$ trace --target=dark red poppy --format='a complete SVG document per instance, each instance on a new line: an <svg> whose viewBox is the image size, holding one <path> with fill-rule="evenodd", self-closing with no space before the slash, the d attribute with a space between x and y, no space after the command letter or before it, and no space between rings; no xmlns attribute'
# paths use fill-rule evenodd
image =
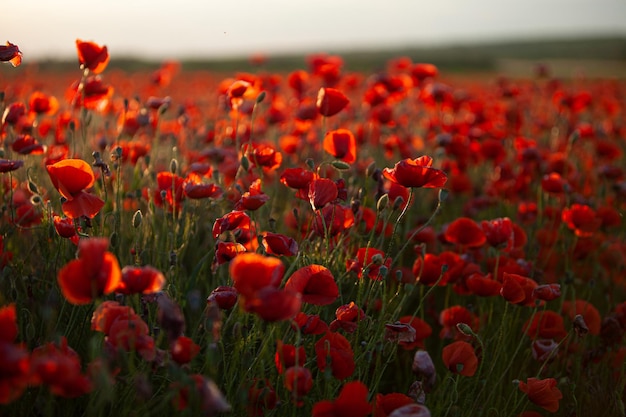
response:
<svg viewBox="0 0 626 417"><path fill-rule="evenodd" d="M283 171L280 177L280 182L285 185L291 188L298 189L308 189L310 182L318 176L314 172L301 168L288 168Z"/></svg>
<svg viewBox="0 0 626 417"><path fill-rule="evenodd" d="M266 144L253 144L249 150L250 145L246 143L242 147L242 152L248 153L248 158L251 164L251 167L259 166L264 168L264 170L273 171L279 168L283 159L282 154L275 149L272 145Z"/></svg>
<svg viewBox="0 0 626 417"><path fill-rule="evenodd" d="M270 197L261 191L261 180L257 179L250 185L248 191L244 192L239 201L235 205L234 210L246 210L253 211L258 209L262 206L268 201L269 201Z"/></svg>
<svg viewBox="0 0 626 417"><path fill-rule="evenodd" d="M62 217L55 215L53 217L53 223L56 231L58 235L64 238L71 238L76 236L76 227L73 219L66 217Z"/></svg>
<svg viewBox="0 0 626 417"><path fill-rule="evenodd" d="M129 317L135 314L135 313L131 307L121 305L116 301L106 300L99 304L92 315L91 322L91 329L108 335L112 323L119 317Z"/></svg>
<svg viewBox="0 0 626 417"><path fill-rule="evenodd" d="M412 187L417 188L421 187L426 188L439 188L444 186L447 180L447 175L442 171L432 167L433 159L428 156L422 156L415 159L405 159L396 163L393 169L387 168L383 168L383 176L391 181L408 188Z"/></svg>
<svg viewBox="0 0 626 417"><path fill-rule="evenodd" d="M344 384L337 398L333 401L326 400L317 402L313 407L312 413L312 417L367 417L372 411L372 406L368 400L368 389L366 385L359 381L355 381Z"/></svg>
<svg viewBox="0 0 626 417"><path fill-rule="evenodd" d="M4 173L13 171L18 169L24 165L24 162L21 160L14 160L0 159L0 173Z"/></svg>
<svg viewBox="0 0 626 417"><path fill-rule="evenodd" d="M320 339L315 344L316 359L318 368L323 372L326 368L328 364L328 358L330 358L330 365L333 376L339 380L343 380L349 377L353 374L355 369L354 354L349 341L341 334L332 332L328 332Z"/></svg>
<svg viewBox="0 0 626 417"><path fill-rule="evenodd" d="M359 248L357 251L356 258L347 260L346 265L348 271L356 272L359 278L363 278L365 273L370 279L379 280L384 278L380 273L381 266L384 266L388 270L391 264L392 260L390 257L386 257L383 251L373 248Z"/></svg>
<svg viewBox="0 0 626 417"><path fill-rule="evenodd" d="M119 285L121 278L121 272L116 256L107 250L109 243L107 238L90 238L80 240L78 247L78 259L70 261L59 271L58 282L64 296L71 304L88 304L96 298L114 291Z"/></svg>
<svg viewBox="0 0 626 417"><path fill-rule="evenodd" d="M188 174L183 183L183 192L188 198L195 199L209 198L218 199L223 195L223 190L218 186L212 183L207 183L203 181L201 176L193 172Z"/></svg>
<svg viewBox="0 0 626 417"><path fill-rule="evenodd" d="M32 136L28 134L24 134L16 137L14 141L11 145L12 150L19 154L24 155L39 155L45 153L46 149L46 146L40 143Z"/></svg>
<svg viewBox="0 0 626 417"><path fill-rule="evenodd" d="M281 256L295 256L298 252L298 244L293 238L280 234L268 232L263 233L263 238L262 243L267 253L269 254Z"/></svg>
<svg viewBox="0 0 626 417"><path fill-rule="evenodd" d="M200 346L195 343L190 337L180 336L173 342L170 348L170 353L173 360L180 365L186 364L192 361L195 356L197 356L200 351Z"/></svg>
<svg viewBox="0 0 626 417"><path fill-rule="evenodd" d="M484 275L480 273L474 273L466 278L465 283L466 286L469 290L472 293L482 297L487 297L500 295L502 284L498 281L492 278L490 274Z"/></svg>
<svg viewBox="0 0 626 417"><path fill-rule="evenodd" d="M226 286L219 286L215 288L207 298L207 303L216 303L220 309L227 310L233 308L237 301L238 296L238 292L234 287Z"/></svg>
<svg viewBox="0 0 626 417"><path fill-rule="evenodd" d="M10 304L6 306L0 307L0 343L13 343L17 337L18 333L17 319L16 310L15 304Z"/></svg>
<svg viewBox="0 0 626 417"><path fill-rule="evenodd" d="M283 373L285 369L295 366L304 366L306 359L306 353L303 345L298 347L293 345L284 343L280 340L277 341L276 352L274 358L275 365L279 374Z"/></svg>
<svg viewBox="0 0 626 417"><path fill-rule="evenodd" d="M214 261L216 265L221 265L230 262L234 257L240 253L246 252L247 250L245 246L239 243L234 242L230 242L218 241L216 245Z"/></svg>
<svg viewBox="0 0 626 417"><path fill-rule="evenodd" d="M444 233L445 239L449 242L465 248L475 248L480 247L486 243L487 239L483 229L472 219L465 217L460 217L449 224Z"/></svg>
<svg viewBox="0 0 626 417"><path fill-rule="evenodd" d="M168 171L162 171L157 173L157 188L153 194L154 203L159 207L163 207L171 212L180 210L180 207L184 198L183 187L184 179Z"/></svg>
<svg viewBox="0 0 626 417"><path fill-rule="evenodd" d="M297 70L290 73L287 77L287 82L289 86L294 92L299 100L302 98L308 86L309 81L310 77L306 71L302 70Z"/></svg>
<svg viewBox="0 0 626 417"><path fill-rule="evenodd" d="M545 310L536 314L524 324L523 329L525 333L532 339L553 339L559 341L563 339L567 334L567 333L564 327L563 317L557 313L550 310Z"/></svg>
<svg viewBox="0 0 626 417"><path fill-rule="evenodd" d="M412 78L416 81L416 85L418 85L424 80L430 78L435 78L438 74L438 69L435 65L428 63L417 63L412 66L411 70L411 74Z"/></svg>
<svg viewBox="0 0 626 417"><path fill-rule="evenodd" d="M543 284L545 285L540 285L533 289L533 296L538 299L546 301L550 301L560 297L561 295L560 284Z"/></svg>
<svg viewBox="0 0 626 417"><path fill-rule="evenodd" d="M374 417L388 417L392 412L401 407L410 404L414 404L414 400L410 397L404 394L398 393L391 393L389 394L377 394L375 398L375 402L373 414Z"/></svg>
<svg viewBox="0 0 626 417"><path fill-rule="evenodd" d="M46 166L47 171L54 186L66 200L62 205L63 213L67 216L74 219L83 216L93 218L100 210L104 205L104 201L98 197L88 193L84 190L91 188L95 181L95 177L90 165L84 161L77 159L66 159L54 164Z"/></svg>
<svg viewBox="0 0 626 417"><path fill-rule="evenodd" d="M460 334L457 327L460 322L470 326L472 330L477 331L479 322L478 317L463 306L456 305L448 308L441 311L439 317L439 322L443 327L440 333L440 338L450 338L459 337Z"/></svg>
<svg viewBox="0 0 626 417"><path fill-rule="evenodd" d="M422 257L416 258L412 268L412 272L416 278L416 281L423 285L431 286L436 284L440 286L444 286L448 284L452 276L451 274L451 270L454 265L461 260L460 255L446 250L439 255L431 254L426 254Z"/></svg>
<svg viewBox="0 0 626 417"><path fill-rule="evenodd" d="M22 54L17 45L11 43L11 42L7 41L5 45L0 45L0 62L10 62L14 68L20 65L22 60Z"/></svg>
<svg viewBox="0 0 626 417"><path fill-rule="evenodd" d="M514 236L513 222L508 217L489 220L485 220L480 223L489 245L499 250L508 251L513 248L515 234Z"/></svg>
<svg viewBox="0 0 626 417"><path fill-rule="evenodd" d="M321 88L318 93L316 105L319 113L327 118L335 115L345 108L349 103L349 99L339 90L332 88Z"/></svg>
<svg viewBox="0 0 626 417"><path fill-rule="evenodd" d="M541 181L541 186L544 191L550 194L559 195L569 190L570 187L566 180L557 172L553 172L544 176Z"/></svg>
<svg viewBox="0 0 626 417"><path fill-rule="evenodd" d="M320 265L310 265L301 268L296 271L290 276L285 285L285 290L295 292L302 294L302 301L310 304L319 305L327 305L332 303L337 299L339 292L335 279L330 270Z"/></svg>
<svg viewBox="0 0 626 417"><path fill-rule="evenodd" d="M292 366L285 370L285 381L284 379L285 388L292 393L292 399L298 406L302 405L301 397L305 396L313 387L313 378L310 370L302 366Z"/></svg>
<svg viewBox="0 0 626 417"><path fill-rule="evenodd" d="M95 74L101 73L107 66L110 58L106 46L102 46L90 41L83 41L77 38L76 44L79 62L82 68L88 69Z"/></svg>
<svg viewBox="0 0 626 417"><path fill-rule="evenodd" d="M309 315L305 313L301 312L294 317L293 321L294 325L293 327L299 329L305 335L314 335L325 334L329 329L328 325L317 315Z"/></svg>
<svg viewBox="0 0 626 417"><path fill-rule="evenodd" d="M48 343L34 349L31 356L31 384L36 385L44 384L48 386L52 394L58 396L66 398L74 398L89 393L92 389L92 384L90 379L81 370L81 365L80 356L67 344L67 340L63 337L58 345L54 343Z"/></svg>
<svg viewBox="0 0 626 417"><path fill-rule="evenodd" d="M302 302L300 294L295 292L276 288L272 286L265 286L257 291L251 296L244 297L243 309L248 312L255 314L265 321L270 322L282 321L291 319L297 315L300 311Z"/></svg>
<svg viewBox="0 0 626 417"><path fill-rule="evenodd" d="M352 163L356 161L356 140L352 132L346 129L339 129L328 132L325 137L323 143L323 149L332 156L347 163Z"/></svg>
<svg viewBox="0 0 626 417"><path fill-rule="evenodd" d="M398 319L399 323L404 323L410 325L415 331L415 337L414 341L410 342L400 342L400 346L401 346L406 350L413 350L416 348L423 348L425 340L432 335L432 327L426 322L418 317L410 316L403 316Z"/></svg>
<svg viewBox="0 0 626 417"><path fill-rule="evenodd" d="M526 394L530 401L550 412L554 413L558 411L559 407L559 402L563 396L557 385L557 381L553 378L542 379L532 378L528 378L526 383L522 381L519 382L519 389Z"/></svg>
<svg viewBox="0 0 626 417"><path fill-rule="evenodd" d="M590 237L598 230L601 225L602 220L598 218L594 210L590 206L579 204L574 204L568 208L564 208L562 211L562 221L566 224L569 229L573 230L578 237Z"/></svg>
<svg viewBox="0 0 626 417"><path fill-rule="evenodd" d="M329 204L316 213L313 227L314 231L320 236L335 236L354 226L355 222L354 214L350 207L347 207L340 204Z"/></svg>
<svg viewBox="0 0 626 417"><path fill-rule="evenodd" d="M456 341L444 347L442 351L442 358L445 365L451 372L465 376L473 376L478 368L478 359L472 346L468 343L464 341Z"/></svg>
<svg viewBox="0 0 626 417"><path fill-rule="evenodd" d="M574 302L567 300L563 302L562 309L563 314L567 315L573 322L576 315L581 315L589 331L593 335L599 335L601 330L602 322L602 318L597 308L589 302L585 300L575 300Z"/></svg>
<svg viewBox="0 0 626 417"><path fill-rule="evenodd" d="M213 237L216 238L221 234L227 231L240 230L245 231L250 229L251 222L249 216L245 212L241 211L231 211L215 221L212 229Z"/></svg>
<svg viewBox="0 0 626 417"><path fill-rule="evenodd" d="M165 276L158 270L150 266L125 266L122 270L122 277L119 285L115 290L115 292L123 294L149 294L161 291L165 283Z"/></svg>
<svg viewBox="0 0 626 417"><path fill-rule="evenodd" d="M275 408L278 402L276 392L268 379L255 379L247 384L247 404L246 408L249 416L254 417L260 417L265 415L266 410L271 410Z"/></svg>
<svg viewBox="0 0 626 417"><path fill-rule="evenodd" d="M111 323L105 338L105 343L114 351L120 349L126 352L138 352L144 360L152 361L156 355L154 339L148 334L149 330L147 324L143 321L141 317L133 312L131 315L120 315Z"/></svg>
<svg viewBox="0 0 626 417"><path fill-rule="evenodd" d="M6 124L10 125L15 126L23 120L27 114L25 105L20 102L14 102L7 106L2 116L2 124Z"/></svg>
<svg viewBox="0 0 626 417"><path fill-rule="evenodd" d="M538 286L537 282L530 278L521 275L504 272L502 287L500 293L504 299L513 304L524 306L534 306L535 302L534 291Z"/></svg>

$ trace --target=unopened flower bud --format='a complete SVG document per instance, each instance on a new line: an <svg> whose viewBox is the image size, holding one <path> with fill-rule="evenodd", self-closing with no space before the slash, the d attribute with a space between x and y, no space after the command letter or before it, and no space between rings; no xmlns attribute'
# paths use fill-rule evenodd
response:
<svg viewBox="0 0 626 417"><path fill-rule="evenodd" d="M132 224L134 228L137 228L141 226L143 216L141 210L137 210L134 214L132 218Z"/></svg>

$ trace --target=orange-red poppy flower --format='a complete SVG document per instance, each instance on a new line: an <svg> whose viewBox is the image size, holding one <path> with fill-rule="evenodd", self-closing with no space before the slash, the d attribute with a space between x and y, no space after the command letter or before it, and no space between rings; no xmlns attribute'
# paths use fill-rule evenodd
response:
<svg viewBox="0 0 626 417"><path fill-rule="evenodd" d="M338 204L328 204L316 213L315 220L313 227L315 233L321 236L334 236L354 226L355 221L354 214L350 207L348 207Z"/></svg>
<svg viewBox="0 0 626 417"><path fill-rule="evenodd" d="M337 308L335 313L336 319L331 322L329 328L333 332L340 329L348 333L353 333L357 330L358 323L366 317L365 312L353 302L350 303L342 305Z"/></svg>
<svg viewBox="0 0 626 417"><path fill-rule="evenodd" d="M337 184L332 180L325 178L313 179L309 184L308 197L313 210L318 210L322 208L327 204L335 200L338 195L338 191Z"/></svg>
<svg viewBox="0 0 626 417"><path fill-rule="evenodd" d="M46 152L47 147L43 145L32 136L28 134L23 134L16 137L14 141L11 145L12 150L19 154L24 155L40 155Z"/></svg>
<svg viewBox="0 0 626 417"><path fill-rule="evenodd" d="M250 185L248 191L244 192L241 197L239 201L235 204L234 209L237 210L246 210L253 211L258 209L266 203L270 198L267 194L263 193L261 189L261 179L257 179Z"/></svg>
<svg viewBox="0 0 626 417"><path fill-rule="evenodd" d="M113 94L114 90L110 85L105 85L100 76L90 76L81 84L78 80L70 86L66 93L66 99L77 108L83 107L91 110L102 111L106 109ZM81 86L82 85L82 90L78 91Z"/></svg>
<svg viewBox="0 0 626 417"><path fill-rule="evenodd" d="M316 359L318 368L323 372L326 368L328 364L328 358L330 358L330 365L333 376L338 379L343 380L349 377L353 374L355 369L354 354L349 341L340 333L328 332L320 339L315 344Z"/></svg>
<svg viewBox="0 0 626 417"><path fill-rule="evenodd" d="M22 60L22 54L17 45L11 43L11 42L7 41L5 45L0 45L0 62L10 62L14 68L20 65Z"/></svg>
<svg viewBox="0 0 626 417"><path fill-rule="evenodd" d="M314 172L300 168L287 168L282 172L280 179L281 183L291 188L298 189L308 189L309 184L312 180L316 178L316 174Z"/></svg>
<svg viewBox="0 0 626 417"><path fill-rule="evenodd" d="M339 291L335 279L330 270L320 265L310 265L301 268L296 271L290 276L285 285L285 290L296 292L302 294L302 301L310 304L319 305L327 305L333 303L339 295Z"/></svg>
<svg viewBox="0 0 626 417"><path fill-rule="evenodd" d="M194 199L211 198L215 199L220 198L223 194L223 190L219 186L212 183L205 183L200 175L192 171L185 179L183 183L183 193L189 198Z"/></svg>
<svg viewBox="0 0 626 417"><path fill-rule="evenodd" d="M105 238L89 238L80 240L78 247L78 259L70 261L59 271L58 278L59 285L65 298L72 304L88 304L96 298L114 291L119 285L121 278L121 272L116 256L106 250L110 242Z"/></svg>
<svg viewBox="0 0 626 417"><path fill-rule="evenodd" d="M256 292L266 287L278 288L282 280L285 269L284 265L280 259L273 257L265 256L255 253L243 253L236 256L231 262L229 268L230 276L233 281L234 288L243 296L247 298L252 298Z"/></svg>
<svg viewBox="0 0 626 417"><path fill-rule="evenodd" d="M472 346L468 343L464 341L456 341L444 347L442 351L442 358L445 365L451 372L465 376L473 376L477 370L478 364L478 359Z"/></svg>
<svg viewBox="0 0 626 417"><path fill-rule="evenodd" d="M328 132L326 135L323 142L323 149L332 156L347 163L352 163L356 161L356 140L352 132L346 129L338 129Z"/></svg>
<svg viewBox="0 0 626 417"><path fill-rule="evenodd" d="M524 306L534 306L535 302L534 291L538 285L533 279L516 274L504 272L503 275L503 281L500 293L505 300L513 304Z"/></svg>
<svg viewBox="0 0 626 417"><path fill-rule="evenodd" d="M328 325L317 315L310 315L300 312L294 317L293 322L293 327L300 330L304 335L314 335L325 334L329 329Z"/></svg>
<svg viewBox="0 0 626 417"><path fill-rule="evenodd" d="M161 291L165 283L165 276L158 270L150 266L126 266L121 271L122 275L121 280L115 292L123 294L149 294Z"/></svg>
<svg viewBox="0 0 626 417"><path fill-rule="evenodd" d="M158 188L154 191L153 196L155 205L166 208L170 212L176 211L177 213L180 209L184 198L183 185L185 180L181 177L168 171L162 171L157 173L157 184Z"/></svg>
<svg viewBox="0 0 626 417"><path fill-rule="evenodd" d="M57 111L59 107L59 103L55 96L49 96L39 91L34 91L31 95L29 99L29 110L34 113L39 114L53 115Z"/></svg>
<svg viewBox="0 0 626 417"><path fill-rule="evenodd" d="M64 214L72 219L84 216L92 218L99 212L104 205L104 201L99 198L85 191L93 186L95 181L95 177L90 165L84 161L79 159L66 159L54 164L46 166L47 171L54 186L66 201L62 203L62 209Z"/></svg>
<svg viewBox="0 0 626 417"><path fill-rule="evenodd" d="M561 392L558 388L556 379L552 378L543 379L543 380L535 378L528 378L526 383L522 381L519 382L519 387L521 391L525 393L530 401L550 412L555 413L559 408L559 401L563 396Z"/></svg>
<svg viewBox="0 0 626 417"><path fill-rule="evenodd" d="M255 314L265 321L272 322L288 320L296 316L300 312L302 301L299 293L273 287L274 286L265 286L257 291L251 296L245 296L243 299L243 309L248 312Z"/></svg>
<svg viewBox="0 0 626 417"><path fill-rule="evenodd" d="M396 163L394 168L383 168L383 176L391 181L403 186L417 188L421 187L426 188L439 188L444 186L447 180L447 175L442 171L432 167L433 159L428 156L422 156L415 159L404 159Z"/></svg>
<svg viewBox="0 0 626 417"><path fill-rule="evenodd" d="M319 113L324 116L329 117L334 116L346 107L349 103L349 99L339 90L332 88L321 88L318 93L316 105Z"/></svg>
<svg viewBox="0 0 626 417"><path fill-rule="evenodd" d="M372 412L372 406L368 400L368 389L366 385L359 381L352 381L343 386L337 398L333 401L326 400L317 402L313 407L312 413L312 417L366 417Z"/></svg>
<svg viewBox="0 0 626 417"><path fill-rule="evenodd" d="M102 46L90 41L83 41L77 38L76 44L79 62L82 68L88 69L95 74L101 73L107 66L110 58L106 46Z"/></svg>

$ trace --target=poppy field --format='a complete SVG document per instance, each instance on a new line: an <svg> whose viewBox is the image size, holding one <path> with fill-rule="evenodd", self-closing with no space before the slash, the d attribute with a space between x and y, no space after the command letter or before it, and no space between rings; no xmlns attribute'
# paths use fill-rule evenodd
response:
<svg viewBox="0 0 626 417"><path fill-rule="evenodd" d="M109 67L109 50L96 42L76 40L77 63L74 71L53 72L30 66L16 44L0 45L0 200L0 415L31 416L216 416L411 417L476 416L625 416L626 300L626 83L624 79L553 78L545 65L523 79L447 74L431 64L398 56L373 73L352 72L338 55L310 54L299 71L268 72L257 57L255 71L226 74L187 70L177 62L165 62L155 70L130 72Z"/></svg>

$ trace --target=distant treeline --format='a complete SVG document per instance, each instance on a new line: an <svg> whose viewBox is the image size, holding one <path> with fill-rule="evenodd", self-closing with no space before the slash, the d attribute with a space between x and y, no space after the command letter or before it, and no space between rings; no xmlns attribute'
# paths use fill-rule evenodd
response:
<svg viewBox="0 0 626 417"><path fill-rule="evenodd" d="M557 39L541 39L482 43L433 47L409 47L378 50L340 51L324 51L331 54L341 55L348 70L361 71L374 71L382 68L389 59L400 56L410 57L415 62L428 62L437 65L440 69L448 71L488 71L494 69L498 60L505 59L531 60L568 59L626 61L626 37L605 37ZM259 64L251 62L249 57L238 58L181 60L184 70L207 70L219 72L252 71L259 68ZM288 71L306 67L306 53L299 54L268 56L260 68L269 71ZM161 62L132 59L132 57L112 57L109 68L116 68L128 71L136 71L157 68ZM75 62L59 61L42 61L39 68L54 71L75 68Z"/></svg>

